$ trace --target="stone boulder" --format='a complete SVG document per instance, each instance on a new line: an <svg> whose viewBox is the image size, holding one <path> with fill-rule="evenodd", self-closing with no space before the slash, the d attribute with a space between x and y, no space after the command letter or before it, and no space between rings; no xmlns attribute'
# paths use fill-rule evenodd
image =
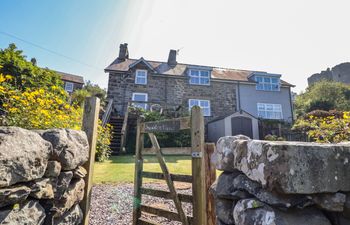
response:
<svg viewBox="0 0 350 225"><path fill-rule="evenodd" d="M79 167L73 170L73 178L83 178L87 175L87 171L84 167L80 166Z"/></svg>
<svg viewBox="0 0 350 225"><path fill-rule="evenodd" d="M61 172L58 178L57 185L56 184L55 197L57 199L61 199L65 192L66 192L73 177L73 172L71 171L67 171L65 172Z"/></svg>
<svg viewBox="0 0 350 225"><path fill-rule="evenodd" d="M45 212L42 206L36 201L29 201L21 205L17 205L12 209L10 209L0 210L0 224L3 225L39 225L43 224L45 217Z"/></svg>
<svg viewBox="0 0 350 225"><path fill-rule="evenodd" d="M50 129L52 130L41 131L39 132L43 138L51 143L53 147L53 151L52 160L56 160L60 162L62 166L62 170L72 170L83 164L88 160L89 146L86 134L82 131L66 129Z"/></svg>
<svg viewBox="0 0 350 225"><path fill-rule="evenodd" d="M350 193L346 193L346 202L344 203L344 207L343 214L345 217L350 219Z"/></svg>
<svg viewBox="0 0 350 225"><path fill-rule="evenodd" d="M233 211L235 203L235 202L230 200L218 198L215 201L215 205L216 215L218 219L222 222L226 224L234 224Z"/></svg>
<svg viewBox="0 0 350 225"><path fill-rule="evenodd" d="M281 194L274 191L269 191L263 188L258 182L250 180L248 177L242 174L233 179L233 185L234 189L239 190L243 190L254 196L259 200L272 206L277 207L283 209L294 207L303 208L307 206L314 204L309 197L305 195L295 195Z"/></svg>
<svg viewBox="0 0 350 225"><path fill-rule="evenodd" d="M81 209L78 204L74 206L71 209L60 217L58 218L53 218L53 224L56 225L80 225L83 219L83 213Z"/></svg>
<svg viewBox="0 0 350 225"><path fill-rule="evenodd" d="M32 197L38 199L53 199L54 197L54 192L56 188L57 183L57 179L53 178L43 178L36 180L31 186L32 191L30 195Z"/></svg>
<svg viewBox="0 0 350 225"><path fill-rule="evenodd" d="M61 164L57 161L48 161L47 167L45 172L44 177L54 178L59 176L59 175L61 171Z"/></svg>
<svg viewBox="0 0 350 225"><path fill-rule="evenodd" d="M241 174L243 174L237 170L234 170L236 171L230 173L228 172L224 172L220 174L220 175L214 183L211 188L211 192L214 193L212 194L218 198L224 198L228 199L237 200L237 197L233 195L234 191L236 190L233 185L233 182L234 178Z"/></svg>
<svg viewBox="0 0 350 225"><path fill-rule="evenodd" d="M222 171L232 172L236 170L233 163L235 158L233 149L234 150L235 149L237 144L236 140L250 140L250 138L246 136L242 135L239 135L235 136L229 136L223 137L218 140L217 145L215 152L213 156L214 161L218 170L224 170Z"/></svg>
<svg viewBox="0 0 350 225"><path fill-rule="evenodd" d="M16 185L12 186L4 188L0 188L0 208L6 206L11 205L22 202L27 199L28 195L30 194L31 190L30 188L24 185Z"/></svg>
<svg viewBox="0 0 350 225"><path fill-rule="evenodd" d="M344 207L346 200L346 195L342 193L324 193L320 194L316 194L311 197L313 202L321 209L328 211L340 212L344 211Z"/></svg>
<svg viewBox="0 0 350 225"><path fill-rule="evenodd" d="M296 142L274 142L254 140L233 139L232 137L225 137L220 140L217 147L219 152L226 152L233 151L232 156L228 159L224 158L222 164L226 165L225 168L230 166L241 171L252 180L256 181L269 190L275 190L281 193L292 194L309 194L329 192L332 193L340 191L345 192L350 191L350 167L350 144L324 144Z"/></svg>
<svg viewBox="0 0 350 225"><path fill-rule="evenodd" d="M64 194L61 199L55 199L53 203L53 206L52 210L54 213L54 217L62 216L65 212L67 212L70 208L76 204L77 204L83 199L84 195L84 191L85 183L83 179L78 179L80 180L76 180L72 181L67 190Z"/></svg>
<svg viewBox="0 0 350 225"><path fill-rule="evenodd" d="M281 211L273 208L255 199L246 199L244 200L240 200L236 205L233 213L235 224L240 225L250 225L254 224L259 225L299 225L303 224L312 225L331 225L328 219L324 216L322 212L313 208L307 208L300 210L293 209L289 209L288 212Z"/></svg>
<svg viewBox="0 0 350 225"><path fill-rule="evenodd" d="M0 188L9 186L19 182L24 182L34 180L40 178L44 175L47 165L48 160L52 151L52 147L51 144L43 139L35 132L16 127L0 127Z"/></svg>

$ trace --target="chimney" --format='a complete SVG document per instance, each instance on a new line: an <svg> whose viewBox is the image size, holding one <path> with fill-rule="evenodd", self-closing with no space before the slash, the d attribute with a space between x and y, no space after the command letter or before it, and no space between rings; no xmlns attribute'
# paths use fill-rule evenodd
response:
<svg viewBox="0 0 350 225"><path fill-rule="evenodd" d="M129 58L128 47L127 48L128 44L126 43L122 44L120 44L119 54L118 59L124 61Z"/></svg>
<svg viewBox="0 0 350 225"><path fill-rule="evenodd" d="M177 52L178 51L174 50L171 49L169 53L168 61L168 65L171 66L175 66L177 63L176 58Z"/></svg>

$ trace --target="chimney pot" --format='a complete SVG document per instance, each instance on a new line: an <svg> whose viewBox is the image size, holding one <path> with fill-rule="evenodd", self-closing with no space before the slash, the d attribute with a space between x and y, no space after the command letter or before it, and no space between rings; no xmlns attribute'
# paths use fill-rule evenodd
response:
<svg viewBox="0 0 350 225"><path fill-rule="evenodd" d="M171 66L175 66L177 63L176 59L177 51L172 49L171 49L169 53L168 61L168 65Z"/></svg>
<svg viewBox="0 0 350 225"><path fill-rule="evenodd" d="M121 60L126 61L124 60L129 58L128 47L127 48L128 44L126 43L122 44L120 44L119 53L118 59Z"/></svg>

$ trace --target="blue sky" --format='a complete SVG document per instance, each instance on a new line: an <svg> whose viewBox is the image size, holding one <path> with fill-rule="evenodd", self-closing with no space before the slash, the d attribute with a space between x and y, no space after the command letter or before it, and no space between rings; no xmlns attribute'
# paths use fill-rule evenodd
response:
<svg viewBox="0 0 350 225"><path fill-rule="evenodd" d="M147 59L167 61L169 49L181 49L178 56L179 62L239 69L256 70L282 74L283 79L298 86L293 90L299 92L306 87L308 76L340 63L350 61L350 30L348 29L350 18L348 11L350 4L349 0L284 0L171 0L13 0L0 0L0 48L4 48L13 42L30 58L35 56L40 66L84 76L85 80L90 80L106 88L109 76L102 70L117 57L119 44L125 42L129 43L129 51L132 58L143 57ZM11 37L5 36L1 32L8 33L74 59L72 60L51 53Z"/></svg>
<svg viewBox="0 0 350 225"><path fill-rule="evenodd" d="M103 70L116 54L111 51L116 51L119 44L118 36L120 35L119 24L122 22L126 1L105 0L101 1L85 0L84 1L78 0L74 1L68 0L52 1L54 0L36 0L32 1L18 0L1 0L0 5L0 32L5 32L53 51L73 59L68 59L36 47L32 45L0 33L0 48L5 48L10 43L15 43L20 50L21 48L30 60L31 56L36 58L39 66L45 67L70 73L82 75L87 79L94 81L104 87L107 85L107 76Z"/></svg>

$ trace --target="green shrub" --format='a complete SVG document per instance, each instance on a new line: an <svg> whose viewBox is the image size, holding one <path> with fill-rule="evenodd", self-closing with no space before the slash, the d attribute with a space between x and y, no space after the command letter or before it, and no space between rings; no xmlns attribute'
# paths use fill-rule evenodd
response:
<svg viewBox="0 0 350 225"><path fill-rule="evenodd" d="M102 122L103 121L99 120L98 129L98 134L96 148L96 152L95 157L96 161L102 162L106 160L110 157L111 153L110 143L112 136L112 126L109 124L108 124L104 127L102 126Z"/></svg>
<svg viewBox="0 0 350 225"><path fill-rule="evenodd" d="M265 136L264 139L264 140L273 141L285 141L285 138L281 137L279 137L275 135L273 135L269 134Z"/></svg>

